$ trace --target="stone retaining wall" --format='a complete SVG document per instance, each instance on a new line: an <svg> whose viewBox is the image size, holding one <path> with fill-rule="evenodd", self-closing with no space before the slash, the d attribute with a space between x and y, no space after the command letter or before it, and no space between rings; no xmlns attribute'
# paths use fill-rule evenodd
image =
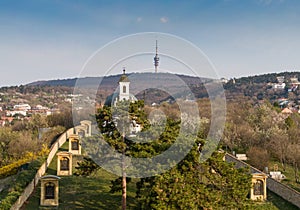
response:
<svg viewBox="0 0 300 210"><path fill-rule="evenodd" d="M297 191L288 186L285 185L269 177L267 179L267 187L268 189L281 197L294 205L300 208L300 193ZM225 160L228 162L234 162L236 167L238 168L243 167L248 167L251 169L251 173L256 173L254 172L262 173L264 173L244 162L239 160L235 157L232 155L227 153L225 156Z"/></svg>
<svg viewBox="0 0 300 210"><path fill-rule="evenodd" d="M39 182L39 180L45 173L47 169L55 155L58 150L66 141L71 134L74 134L74 128L71 128L61 135L51 147L50 150L49 154L46 161L44 162L38 170L34 178L30 183L25 189L13 206L12 205L11 210L17 210L21 208L26 200L27 200L32 193L36 186Z"/></svg>

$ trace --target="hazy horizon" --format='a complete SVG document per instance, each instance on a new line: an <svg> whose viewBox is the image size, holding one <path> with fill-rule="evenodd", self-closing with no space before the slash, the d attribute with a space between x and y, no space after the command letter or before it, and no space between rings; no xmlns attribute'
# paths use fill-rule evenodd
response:
<svg viewBox="0 0 300 210"><path fill-rule="evenodd" d="M115 74L111 74L103 76L91 76L75 77L61 78L45 79L37 80L26 83L19 84L13 85L7 85L1 86L0 84L0 88L5 87L11 87L16 86L33 84L39 82L55 81L62 80L66 80L81 79L103 77L119 76L123 74L121 73L117 73ZM278 74L287 72L288 73L292 73L297 71L282 71L280 72L271 72L259 74L252 75L248 75L237 77L229 77L231 78L224 77L220 78L220 79L224 78L229 80L230 79L239 79L245 77L259 76L262 75L275 73ZM182 73L172 73L171 71L171 74L173 74L185 76L196 77L195 75L190 75ZM136 74L151 73L155 74L155 72L150 72L131 72L127 74ZM169 73L167 72L158 72L161 73Z"/></svg>

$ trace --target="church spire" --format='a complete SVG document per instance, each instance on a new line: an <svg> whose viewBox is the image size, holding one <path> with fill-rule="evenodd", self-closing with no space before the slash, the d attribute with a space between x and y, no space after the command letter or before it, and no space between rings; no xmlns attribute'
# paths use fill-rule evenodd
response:
<svg viewBox="0 0 300 210"><path fill-rule="evenodd" d="M157 73L158 68L159 64L158 49L158 42L156 39L156 54L154 58L155 73Z"/></svg>

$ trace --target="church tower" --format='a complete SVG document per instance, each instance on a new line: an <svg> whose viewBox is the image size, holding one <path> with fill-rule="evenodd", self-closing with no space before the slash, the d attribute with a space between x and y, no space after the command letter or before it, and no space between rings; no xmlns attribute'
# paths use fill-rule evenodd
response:
<svg viewBox="0 0 300 210"><path fill-rule="evenodd" d="M158 49L158 43L156 39L156 53L154 59L155 73L157 73L158 68L159 64Z"/></svg>
<svg viewBox="0 0 300 210"><path fill-rule="evenodd" d="M123 68L123 74L120 79L119 82L119 89L120 87L119 96L119 101L127 100L131 99L130 98L129 88L130 82L128 78L125 73L125 68Z"/></svg>

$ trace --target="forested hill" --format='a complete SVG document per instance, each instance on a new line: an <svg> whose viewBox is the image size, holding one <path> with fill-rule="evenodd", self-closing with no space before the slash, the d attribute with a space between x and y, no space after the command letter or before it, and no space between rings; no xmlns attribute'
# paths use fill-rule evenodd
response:
<svg viewBox="0 0 300 210"><path fill-rule="evenodd" d="M276 73L272 73L257 75L253 76L243 77L235 79L236 81L237 82L243 84L252 82L253 83L276 83L277 81L277 77L280 76L284 76L285 80L288 81L289 81L290 78L295 77L299 78L300 81L300 71L296 72L297 71L291 72L289 72L285 71L287 72Z"/></svg>
<svg viewBox="0 0 300 210"><path fill-rule="evenodd" d="M268 100L274 101L280 98L291 98L298 99L300 95L300 91L298 85L292 82L291 78L300 78L300 72L283 72L279 73L274 73L258 75L246 77L232 79L227 83L223 85L225 89L227 94L227 98L235 98L238 96L244 96L259 100L266 99L270 99ZM274 84L279 84L278 77L283 77L283 81L285 84L285 88L274 88Z"/></svg>
<svg viewBox="0 0 300 210"><path fill-rule="evenodd" d="M259 99L257 100L266 99L275 100L282 97L287 97L289 93L289 90L292 86L290 79L295 77L300 78L300 72L283 72L281 73L274 73L258 75L253 76L230 79L227 83L224 83L224 88L226 91L226 96L230 99L242 96L250 97L253 99ZM118 85L118 81L121 75L110 75L112 76L100 77L92 77L80 78L81 84L86 85L87 88L91 86L99 85L100 80L101 82L101 89L110 91L115 89ZM197 98L207 97L206 91L204 87L201 83L207 81L207 79L184 75L176 75L188 85L191 89ZM57 87L59 86L72 88L76 84L77 78L71 79L55 80L43 81L39 81L26 85L27 87L38 86L40 87L45 86L53 86ZM128 74L129 78L132 76L140 78L146 87L148 82L148 84L153 82L153 73L131 73L133 74ZM170 75L165 73L157 73L156 80L160 81L172 86L172 82L176 85L175 79L169 79ZM272 88L272 84L278 83L277 76L283 76L286 84L286 88L276 90ZM299 88L292 90L296 96L300 94Z"/></svg>
<svg viewBox="0 0 300 210"><path fill-rule="evenodd" d="M86 87L93 85L98 85L101 80L101 86L109 85L113 84L117 85L121 75L120 74L118 75L113 75L102 77L89 77L81 78L79 79L81 84L88 86ZM76 82L77 82L78 78L73 78L71 79L54 80L42 81L38 81L31 83L27 84L27 86L64 86L71 87L75 86ZM193 85L198 84L202 81L207 81L207 79L184 75L175 75L179 77L179 78L189 85ZM153 73L131 73L127 75L129 76L128 77L134 76L135 77L139 77L145 79L146 82L148 78L153 77ZM165 73L157 73L157 75L156 79L165 81L169 76L169 74Z"/></svg>
<svg viewBox="0 0 300 210"><path fill-rule="evenodd" d="M277 76L284 76L287 81L292 77L300 78L300 71L298 72L290 72L272 73L252 76L237 78L235 78L235 82L241 84L258 83L256 84L263 83L277 83ZM71 79L65 79L38 81L30 83L26 85L33 86L63 86L72 87L75 85L78 78L73 78ZM118 81L121 75L110 75L112 76L100 77L90 77L80 78L81 81L88 86L92 84L98 84L100 80L104 80L101 82L104 84L117 84ZM197 77L175 74L179 77L189 85L194 85L200 83L200 79ZM153 73L134 73L146 78L150 75ZM158 78L164 79L169 74L162 73L158 73ZM206 81L206 79L201 78L202 81Z"/></svg>

